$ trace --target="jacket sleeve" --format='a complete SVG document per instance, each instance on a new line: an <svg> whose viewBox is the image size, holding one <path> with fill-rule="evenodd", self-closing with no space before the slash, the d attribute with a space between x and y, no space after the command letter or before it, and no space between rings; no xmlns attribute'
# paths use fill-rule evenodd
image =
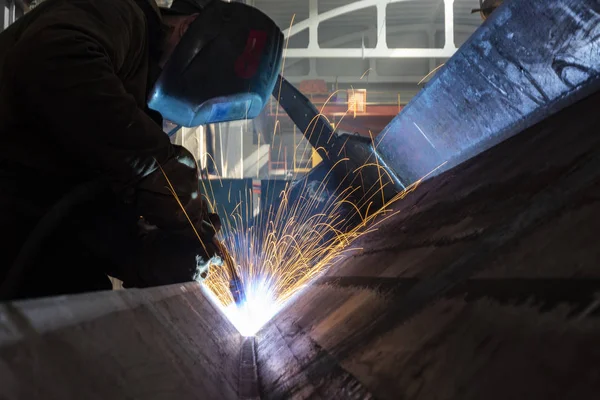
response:
<svg viewBox="0 0 600 400"><path fill-rule="evenodd" d="M55 139L71 156L75 162L81 164L119 189L143 185L144 196L137 204L141 214L159 211L163 214L153 218L166 226L171 222L185 222L177 212L179 207L173 198L165 199L165 179L153 179L157 184L153 186L145 177L161 174L158 164L165 166L184 204L188 204L198 186L196 166L186 159L193 156L182 149L174 147L162 130L138 105L134 97L128 93L118 73L127 52L141 53L140 47L145 45L143 35L131 34L132 24L142 24L140 29L145 30L142 21L132 19L128 14L104 15L105 19L114 17L115 24L103 27L95 13L75 11L70 16L73 22L58 20L21 39L10 56L22 61L17 68L17 95L23 105L31 108L32 115L43 121L44 130L56 135Z"/></svg>
<svg viewBox="0 0 600 400"><path fill-rule="evenodd" d="M89 32L83 27L84 21L79 21L77 25L52 25L39 30L33 35L23 38L9 56L22 61L17 67L16 75L18 82L15 93L22 101L23 105L31 108L31 112L43 122L46 131L55 134L58 142L73 158L114 182L128 185L156 169L154 159L165 163L172 155L171 144L162 130L138 105L132 95L128 93L116 71L120 66L110 56L117 53L109 39ZM144 43L130 43L140 46Z"/></svg>

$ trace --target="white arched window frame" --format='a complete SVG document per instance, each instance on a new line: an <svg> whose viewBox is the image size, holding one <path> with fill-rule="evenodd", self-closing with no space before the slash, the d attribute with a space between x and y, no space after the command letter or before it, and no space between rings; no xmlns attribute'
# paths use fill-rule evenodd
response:
<svg viewBox="0 0 600 400"><path fill-rule="evenodd" d="M377 40L376 48L345 48L341 49L331 48L321 49L318 40L318 28L320 23L345 14L371 7L376 7L377 13L377 20L376 31L378 37L383 38L387 37L386 14L386 8L390 4L415 0L360 0L322 13L318 13L318 0L309 0L309 15L307 19L297 23L284 31L284 35L288 38L308 29L309 36L308 47L303 49L287 49L286 57L290 59L305 58L410 58L450 58L457 50L454 40L454 0L444 0L444 19L445 43L442 48L389 48L385 40Z"/></svg>

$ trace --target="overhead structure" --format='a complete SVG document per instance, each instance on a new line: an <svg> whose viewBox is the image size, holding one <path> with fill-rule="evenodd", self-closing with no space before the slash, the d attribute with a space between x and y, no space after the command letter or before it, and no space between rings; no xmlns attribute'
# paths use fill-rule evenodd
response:
<svg viewBox="0 0 600 400"><path fill-rule="evenodd" d="M309 18L293 25L283 32L286 37L290 37L308 29L309 34L308 49L288 49L285 55L289 58L419 58L449 58L455 53L457 49L454 43L454 0L444 0L444 15L445 43L442 49L426 48L389 48L386 41L387 33L386 15L388 5L395 3L404 2L409 0L362 0L353 2L322 13L318 13L318 0L309 0ZM319 44L318 35L319 24L336 17L374 6L377 11L377 21L375 29L378 38L376 48L368 49L363 46L359 48L322 49Z"/></svg>
<svg viewBox="0 0 600 400"><path fill-rule="evenodd" d="M457 49L477 28L481 23L479 16L470 14L474 5L471 0L362 0L347 2L336 0L294 0L283 3L270 0L255 0L254 4L264 9L285 31L290 44L286 52L286 78L295 83L308 79L322 79L328 82L344 84L371 83L417 84L426 75L454 54Z"/></svg>

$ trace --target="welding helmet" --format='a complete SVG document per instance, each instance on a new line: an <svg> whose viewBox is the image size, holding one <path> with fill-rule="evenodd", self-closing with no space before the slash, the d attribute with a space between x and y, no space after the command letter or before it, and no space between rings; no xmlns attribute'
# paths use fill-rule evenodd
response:
<svg viewBox="0 0 600 400"><path fill-rule="evenodd" d="M193 127L206 124L254 118L259 114L266 104L275 86L282 60L283 36L281 31L269 17L257 9L241 3L228 3L218 0L175 0L170 10L164 10L166 14L190 14L198 12L198 16L190 25L171 55L149 95L148 106L159 113L166 119L182 126Z"/></svg>

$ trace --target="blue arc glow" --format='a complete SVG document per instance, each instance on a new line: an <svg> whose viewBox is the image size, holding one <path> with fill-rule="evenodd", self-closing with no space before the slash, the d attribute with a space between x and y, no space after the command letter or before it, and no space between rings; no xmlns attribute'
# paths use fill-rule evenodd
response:
<svg viewBox="0 0 600 400"><path fill-rule="evenodd" d="M255 336L257 332L280 311L283 306L277 303L275 293L273 288L266 279L254 279L245 285L245 293L246 299L244 303L240 306L233 303L226 307L221 306L218 300L216 303L225 315L243 337L249 337Z"/></svg>

